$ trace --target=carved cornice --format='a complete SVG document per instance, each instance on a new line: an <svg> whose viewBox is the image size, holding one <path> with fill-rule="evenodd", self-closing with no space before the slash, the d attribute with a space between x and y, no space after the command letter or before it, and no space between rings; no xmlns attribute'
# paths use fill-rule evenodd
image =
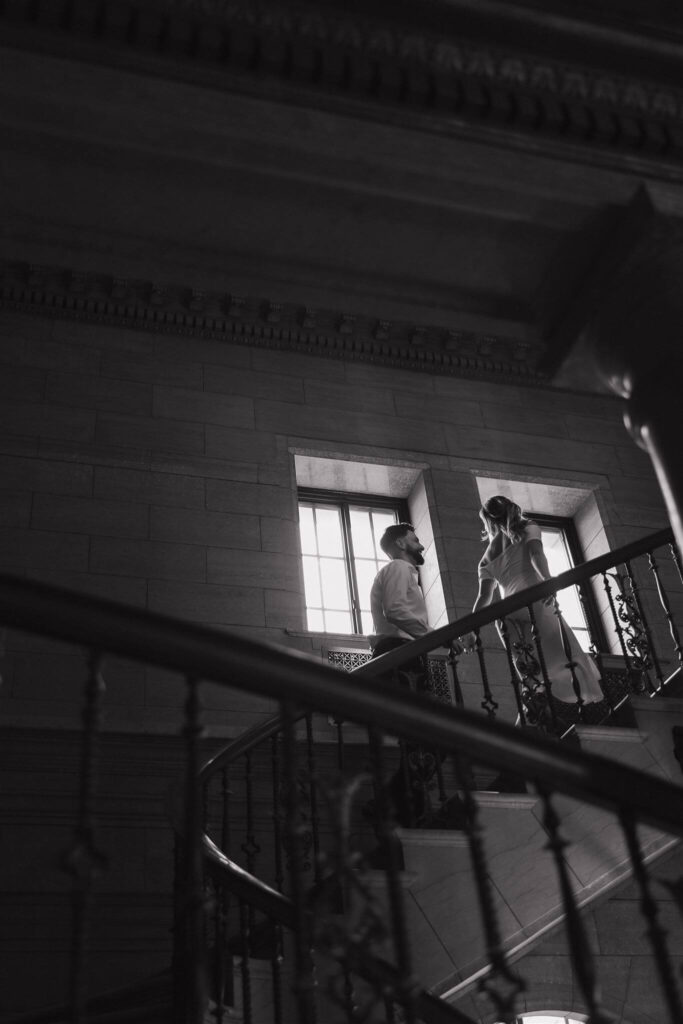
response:
<svg viewBox="0 0 683 1024"><path fill-rule="evenodd" d="M124 328L273 349L288 350L441 374L534 385L548 382L537 366L542 351L534 345L508 337L449 330L433 325L417 325L340 312L272 302L264 299L175 287L55 268L0 262L0 308L53 317L115 325Z"/></svg>
<svg viewBox="0 0 683 1024"><path fill-rule="evenodd" d="M683 90L649 80L598 71L582 63L555 60L532 53L489 45L443 33L417 32L389 21L356 14L347 14L294 0L157 0L156 4L107 0L98 4L58 0L38 4L30 0L7 0L0 10L0 19L53 32L53 38L85 37L98 47L98 59L105 59L113 44L137 55L142 70L147 55L182 58L183 67L204 64L227 73L226 88L265 87L271 80L288 85L311 96L338 95L377 107L400 106L461 128L468 123L609 148L616 153L635 153L675 160L683 158ZM32 45L25 30L19 45ZM169 78L176 74L169 63Z"/></svg>

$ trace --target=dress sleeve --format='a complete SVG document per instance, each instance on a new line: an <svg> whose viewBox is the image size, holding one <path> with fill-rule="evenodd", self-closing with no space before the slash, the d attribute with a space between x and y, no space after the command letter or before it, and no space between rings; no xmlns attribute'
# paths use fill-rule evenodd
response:
<svg viewBox="0 0 683 1024"><path fill-rule="evenodd" d="M525 527L524 538L524 543L533 540L541 540L541 529L536 523L531 522Z"/></svg>

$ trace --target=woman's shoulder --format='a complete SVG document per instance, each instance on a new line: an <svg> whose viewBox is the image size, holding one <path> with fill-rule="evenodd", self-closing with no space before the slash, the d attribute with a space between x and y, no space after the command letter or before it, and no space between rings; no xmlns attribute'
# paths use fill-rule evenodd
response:
<svg viewBox="0 0 683 1024"><path fill-rule="evenodd" d="M532 520L527 520L524 525L523 541L527 542L531 540L541 540L541 530L538 524Z"/></svg>
<svg viewBox="0 0 683 1024"><path fill-rule="evenodd" d="M505 546L502 541L502 535L499 534L491 540L490 540L479 562L480 567L488 564L496 559L502 554L505 549Z"/></svg>

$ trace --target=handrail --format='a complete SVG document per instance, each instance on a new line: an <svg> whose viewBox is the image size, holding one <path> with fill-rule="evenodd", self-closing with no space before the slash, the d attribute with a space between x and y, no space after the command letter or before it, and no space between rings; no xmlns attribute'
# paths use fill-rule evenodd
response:
<svg viewBox="0 0 683 1024"><path fill-rule="evenodd" d="M648 823L683 836L683 791L680 787L595 755L584 754L580 759L557 743L504 723L490 722L477 712L445 706L378 680L369 688L364 668L348 674L321 664L313 657L167 617L4 574L0 576L0 620L7 624L40 632L95 649L131 657L175 670L191 677L243 688L277 700L284 694L297 707L308 707L354 721L381 722L385 730L466 754L475 761L532 778L541 778L554 788L586 800L619 808L627 793L630 806ZM486 609L488 619L528 603L530 595L544 596L555 591L569 577L618 564L620 559L668 542L672 532L667 530L623 548ZM430 647L449 629L459 634L482 622L483 613L476 613L429 635ZM401 649L414 651L419 639Z"/></svg>
<svg viewBox="0 0 683 1024"><path fill-rule="evenodd" d="M581 564L576 567L502 600L492 603L480 611L465 616L410 642L397 649L380 656L354 670L353 675L371 678L398 667L405 662L428 653L441 646L447 647L460 636L500 619L571 586L580 583L601 572L674 541L673 530L667 528Z"/></svg>

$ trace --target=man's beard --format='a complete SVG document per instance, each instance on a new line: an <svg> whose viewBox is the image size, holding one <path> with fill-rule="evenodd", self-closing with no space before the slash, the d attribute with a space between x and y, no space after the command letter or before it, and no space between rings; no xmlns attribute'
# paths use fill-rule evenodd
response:
<svg viewBox="0 0 683 1024"><path fill-rule="evenodd" d="M412 555L414 562L416 566L420 566L424 564L424 557L421 552L417 552Z"/></svg>

